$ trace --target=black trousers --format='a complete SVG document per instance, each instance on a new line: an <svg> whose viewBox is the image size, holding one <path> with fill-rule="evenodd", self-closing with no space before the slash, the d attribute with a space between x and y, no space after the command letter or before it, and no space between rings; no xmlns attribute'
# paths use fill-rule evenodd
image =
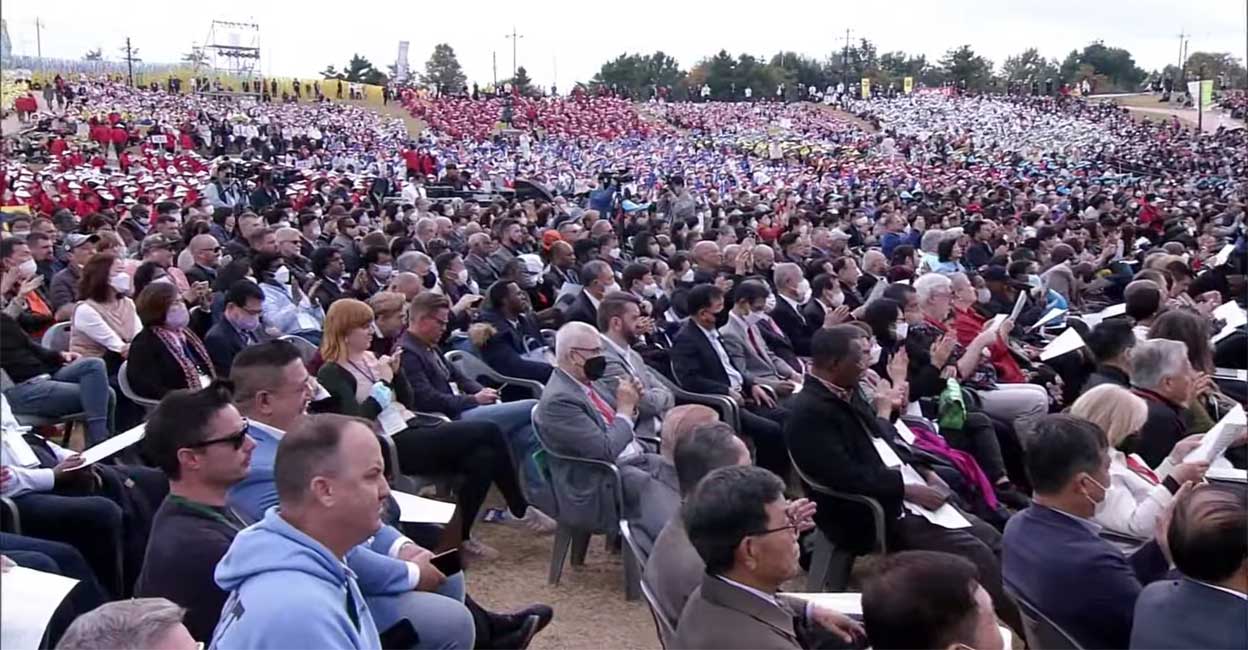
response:
<svg viewBox="0 0 1248 650"><path fill-rule="evenodd" d="M456 493L464 541L469 539L471 528L488 493L491 482L496 485L506 501L509 509L515 516L523 516L528 506L519 484L517 475L507 445L500 428L493 423L481 421L461 421L441 424L433 427L410 427L396 434L393 438L399 453L400 470L406 474L429 475L453 474L463 478Z"/></svg>
<svg viewBox="0 0 1248 650"><path fill-rule="evenodd" d="M751 406L739 410L744 435L748 437L754 445L756 464L774 473L786 481L791 471L791 465L783 432L783 424L788 412L781 408L770 408Z"/></svg>
<svg viewBox="0 0 1248 650"><path fill-rule="evenodd" d="M949 445L972 455L989 480L994 484L1007 474L997 433L990 418L982 413L968 413L965 423L961 429L942 428L940 433L944 436Z"/></svg>
<svg viewBox="0 0 1248 650"><path fill-rule="evenodd" d="M948 529L931 523L922 517L907 513L887 526L889 550L924 550L950 553L967 559L977 567L979 582L992 597L997 615L1017 633L1021 634L1023 629L1020 616L1013 602L1004 591L1000 558L1002 536L995 528L973 515L963 512L972 527L959 529Z"/></svg>
<svg viewBox="0 0 1248 650"><path fill-rule="evenodd" d="M95 575L79 551L67 544L0 532L0 554L4 554L23 567L72 578L79 581L54 613L45 633L48 648L54 647L64 632L77 616L85 613L106 602L107 597L99 584Z"/></svg>

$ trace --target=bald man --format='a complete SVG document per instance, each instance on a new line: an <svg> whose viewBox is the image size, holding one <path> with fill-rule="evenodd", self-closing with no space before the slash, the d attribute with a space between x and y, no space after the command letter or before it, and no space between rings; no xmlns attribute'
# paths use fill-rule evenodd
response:
<svg viewBox="0 0 1248 650"><path fill-rule="evenodd" d="M550 262L544 272L544 280L557 291L561 290L565 283L580 284L578 273L575 267L575 258L573 246L567 241L557 240L551 244L550 253Z"/></svg>
<svg viewBox="0 0 1248 650"><path fill-rule="evenodd" d="M201 234L193 237L188 246L194 264L185 274L189 283L207 282L211 287L215 282L222 248L216 238L208 234Z"/></svg>
<svg viewBox="0 0 1248 650"><path fill-rule="evenodd" d="M404 295L406 302L410 304L411 300L423 291L423 283L420 277L414 273L410 272L398 272L393 275L388 284L387 290Z"/></svg>
<svg viewBox="0 0 1248 650"><path fill-rule="evenodd" d="M695 271L702 271L707 273L714 274L718 272L722 262L723 256L717 243L707 240L696 242L691 251L693 260L695 267Z"/></svg>

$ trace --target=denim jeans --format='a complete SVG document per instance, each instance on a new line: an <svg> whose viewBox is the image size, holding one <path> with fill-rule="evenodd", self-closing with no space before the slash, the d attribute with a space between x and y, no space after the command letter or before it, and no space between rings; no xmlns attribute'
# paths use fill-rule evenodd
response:
<svg viewBox="0 0 1248 650"><path fill-rule="evenodd" d="M88 447L107 439L114 431L115 394L110 387L105 363L102 359L84 357L62 367L46 379L38 379L24 382L13 387L5 394L14 413L36 415L55 418L79 412L86 412L86 442Z"/></svg>
<svg viewBox="0 0 1248 650"><path fill-rule="evenodd" d="M462 413L461 420L483 420L496 424L501 430L511 450L513 462L521 478L523 490L526 495L538 494L545 485L532 456L540 447L532 427L531 414L533 406L537 404L537 400L529 399L510 402L502 402L490 405L477 406Z"/></svg>
<svg viewBox="0 0 1248 650"><path fill-rule="evenodd" d="M472 614L463 602L465 594L464 576L462 572L447 577L446 581L434 592L411 591L393 595L373 596L366 599L372 612L377 629L382 633L405 619L411 622L419 638L419 643L414 647L422 649L472 649L475 642L475 624Z"/></svg>

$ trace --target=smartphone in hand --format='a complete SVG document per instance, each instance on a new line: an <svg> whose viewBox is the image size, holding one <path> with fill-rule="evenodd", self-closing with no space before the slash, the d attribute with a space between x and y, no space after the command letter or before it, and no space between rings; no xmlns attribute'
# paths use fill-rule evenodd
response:
<svg viewBox="0 0 1248 650"><path fill-rule="evenodd" d="M461 555L459 549L452 549L431 557L429 562L446 576L450 576L463 571Z"/></svg>

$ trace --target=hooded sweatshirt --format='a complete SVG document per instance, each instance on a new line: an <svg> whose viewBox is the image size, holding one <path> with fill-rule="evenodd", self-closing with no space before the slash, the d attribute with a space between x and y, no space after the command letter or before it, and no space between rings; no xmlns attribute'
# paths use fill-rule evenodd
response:
<svg viewBox="0 0 1248 650"><path fill-rule="evenodd" d="M215 581L230 594L214 633L211 647L226 650L253 648L283 648L381 649L379 634L353 572L326 547L285 521L274 508L269 510L262 521L238 534L215 570ZM348 556L359 551L357 546Z"/></svg>

